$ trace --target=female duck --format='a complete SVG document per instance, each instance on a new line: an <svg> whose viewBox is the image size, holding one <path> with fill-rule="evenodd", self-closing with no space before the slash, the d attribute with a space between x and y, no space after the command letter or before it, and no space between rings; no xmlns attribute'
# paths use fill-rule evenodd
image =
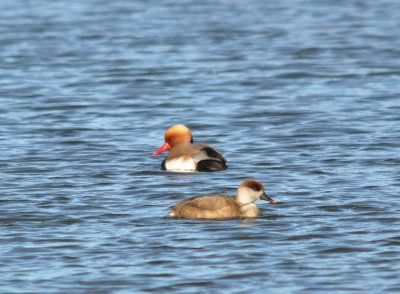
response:
<svg viewBox="0 0 400 294"><path fill-rule="evenodd" d="M162 162L161 167L164 170L179 171L214 171L225 170L227 167L226 161L222 155L215 149L205 144L197 144L193 143L193 137L190 130L185 125L174 125L167 130L165 134L165 143L156 151L152 154L155 156L167 150L170 150L169 154Z"/></svg>
<svg viewBox="0 0 400 294"><path fill-rule="evenodd" d="M278 203L265 193L263 185L258 181L251 179L246 179L241 184L237 190L236 198L219 194L203 196L197 196L181 201L174 205L168 215L177 218L197 218L212 219L235 218L233 217L248 218L260 216L260 211L254 202L260 199L266 200L273 204Z"/></svg>

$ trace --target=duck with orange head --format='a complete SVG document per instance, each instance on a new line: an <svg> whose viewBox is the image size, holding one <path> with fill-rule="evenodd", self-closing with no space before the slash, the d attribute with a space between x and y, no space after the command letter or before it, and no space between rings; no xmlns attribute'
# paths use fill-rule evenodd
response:
<svg viewBox="0 0 400 294"><path fill-rule="evenodd" d="M170 127L165 133L165 142L158 150L153 153L153 157L169 150L169 155L162 161L161 168L165 170L183 172L206 171L218 171L227 169L227 165L226 161L219 151L206 144L194 143L192 133L186 126L181 124Z"/></svg>

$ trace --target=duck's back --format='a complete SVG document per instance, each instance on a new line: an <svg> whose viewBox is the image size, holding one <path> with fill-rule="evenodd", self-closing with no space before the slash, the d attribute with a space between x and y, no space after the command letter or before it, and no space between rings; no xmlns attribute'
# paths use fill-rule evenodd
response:
<svg viewBox="0 0 400 294"><path fill-rule="evenodd" d="M207 171L212 171L225 170L227 167L226 161L222 155L215 149L206 144L201 144L192 143L188 144L180 144L176 146L171 149L169 154L162 164L162 169L173 170L177 170L184 169L188 170Z"/></svg>
<svg viewBox="0 0 400 294"><path fill-rule="evenodd" d="M219 195L198 196L187 199L177 203L172 209L169 215L179 218L201 218L212 219L225 218L238 217L241 215L240 208L236 201L233 197L217 194Z"/></svg>

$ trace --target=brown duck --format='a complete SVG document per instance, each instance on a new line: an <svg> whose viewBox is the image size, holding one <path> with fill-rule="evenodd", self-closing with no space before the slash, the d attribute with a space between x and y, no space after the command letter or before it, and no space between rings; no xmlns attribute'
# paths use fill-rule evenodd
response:
<svg viewBox="0 0 400 294"><path fill-rule="evenodd" d="M260 216L260 211L254 202L257 200L262 199L274 204L278 203L265 193L263 185L258 181L251 179L245 179L240 185L237 190L236 197L232 197L225 195L218 194L203 196L197 196L181 201L174 205L168 215L177 218L197 218L212 219L235 218L233 217L248 218Z"/></svg>

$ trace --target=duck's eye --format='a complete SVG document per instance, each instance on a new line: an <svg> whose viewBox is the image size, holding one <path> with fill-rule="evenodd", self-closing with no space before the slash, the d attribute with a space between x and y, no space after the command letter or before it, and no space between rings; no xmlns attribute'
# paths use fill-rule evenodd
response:
<svg viewBox="0 0 400 294"><path fill-rule="evenodd" d="M257 192L261 191L263 189L258 185L255 184L251 186L251 190L252 189Z"/></svg>
<svg viewBox="0 0 400 294"><path fill-rule="evenodd" d="M255 186L251 186L250 188L255 191L259 191L257 187Z"/></svg>

